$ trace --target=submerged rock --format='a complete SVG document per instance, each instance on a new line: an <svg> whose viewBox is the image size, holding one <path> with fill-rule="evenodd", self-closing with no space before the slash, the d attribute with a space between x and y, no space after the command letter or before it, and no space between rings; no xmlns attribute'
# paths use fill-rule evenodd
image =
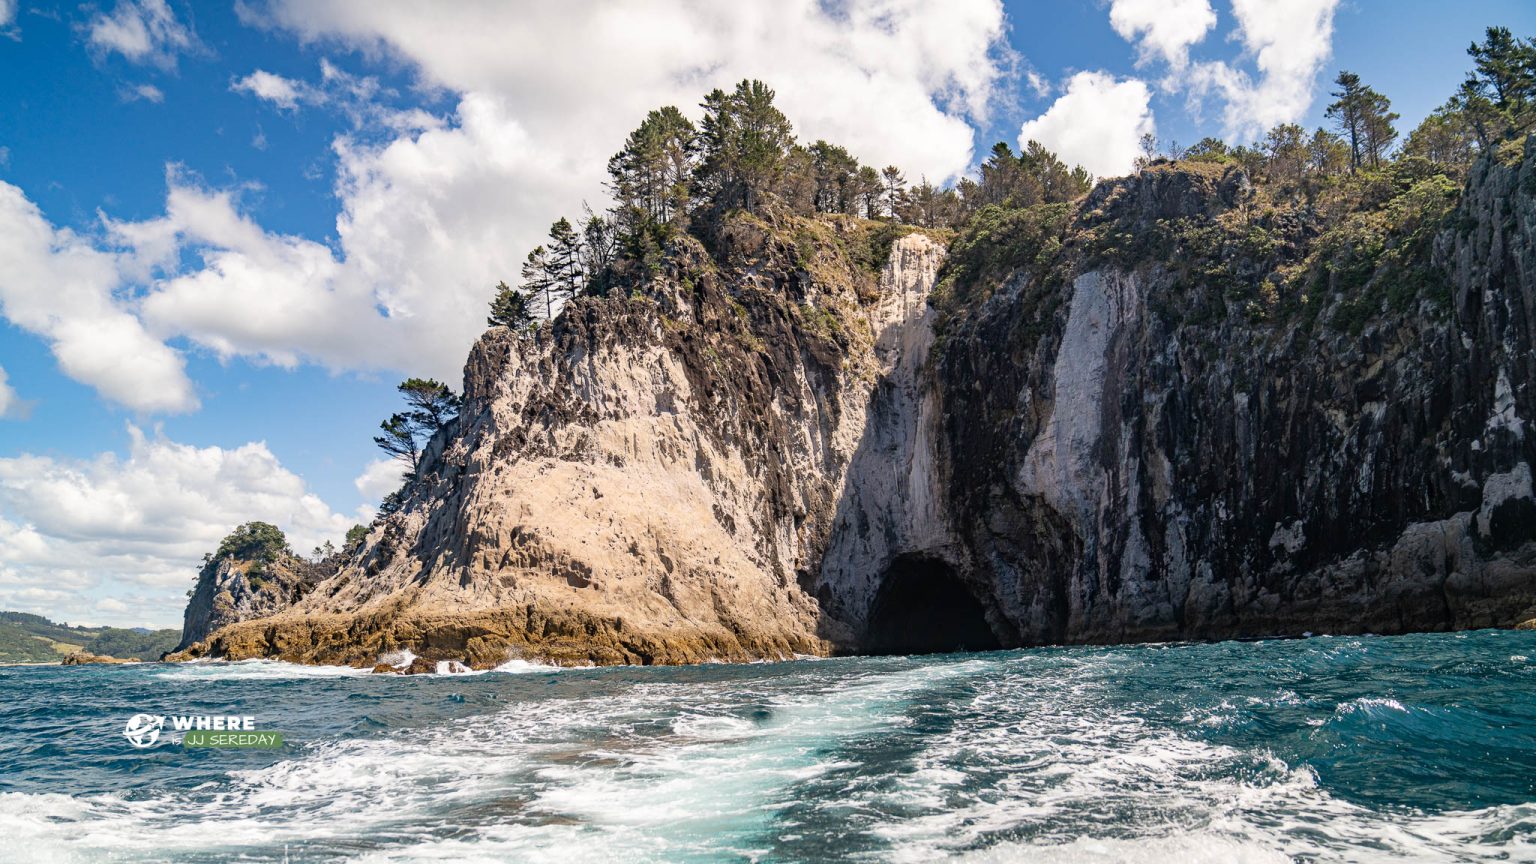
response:
<svg viewBox="0 0 1536 864"><path fill-rule="evenodd" d="M110 656L96 654L86 651L77 651L68 655L61 661L61 665L122 664L140 662L134 658L118 658Z"/></svg>

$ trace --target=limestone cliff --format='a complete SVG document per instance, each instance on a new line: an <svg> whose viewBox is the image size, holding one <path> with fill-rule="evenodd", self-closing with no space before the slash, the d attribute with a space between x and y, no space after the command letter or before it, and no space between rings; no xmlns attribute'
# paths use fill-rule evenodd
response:
<svg viewBox="0 0 1536 864"><path fill-rule="evenodd" d="M946 252L935 238L850 219L728 217L706 245L688 235L672 241L652 276L626 291L575 300L553 324L525 333L494 327L475 346L466 368L463 414L433 441L397 512L379 520L343 567L285 608L211 628L183 654L366 664L393 649L484 668L517 656L569 662L687 662L816 653L1502 626L1536 616L1536 514L1527 423L1536 408L1536 148L1515 159L1480 161L1465 191L1403 168L1345 219L1324 219L1310 203L1269 201L1236 169L1196 164L1158 164L1137 176L1104 182L1079 203L984 213Z"/></svg>

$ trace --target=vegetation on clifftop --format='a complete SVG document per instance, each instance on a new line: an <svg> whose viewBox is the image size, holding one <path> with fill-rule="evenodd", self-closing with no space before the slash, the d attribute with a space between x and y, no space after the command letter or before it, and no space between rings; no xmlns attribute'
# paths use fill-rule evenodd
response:
<svg viewBox="0 0 1536 864"><path fill-rule="evenodd" d="M1335 332L1359 334L1374 315L1418 311L1433 315L1449 306L1449 281L1433 255L1433 239L1450 221L1469 173L1478 159L1516 159L1523 138L1536 122L1536 40L1515 38L1504 28L1489 28L1484 41L1469 48L1475 66L1460 91L1409 134L1400 147L1390 100L1347 71L1339 74L1327 114L1334 128L1308 132L1293 123L1277 126L1254 145L1232 146L1210 137L1187 149L1145 138L1136 176L1102 183L1091 196L1069 207L1037 202L1019 208L1014 201L975 212L954 241L934 299L945 316L985 299L1009 274L1024 274L1037 283L1068 278L1067 261L1169 270L1171 290L1151 301L1184 323L1201 324L1238 316L1250 323L1294 321L1309 328L1321 322Z"/></svg>

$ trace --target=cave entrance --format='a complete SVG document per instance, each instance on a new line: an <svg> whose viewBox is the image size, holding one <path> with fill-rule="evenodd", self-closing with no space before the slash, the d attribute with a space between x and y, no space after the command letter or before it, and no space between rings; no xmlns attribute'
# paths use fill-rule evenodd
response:
<svg viewBox="0 0 1536 864"><path fill-rule="evenodd" d="M895 559L885 571L871 609L866 629L865 648L872 654L912 654L994 650L1003 647L986 620L984 608L950 565L940 559L917 555L903 555Z"/></svg>

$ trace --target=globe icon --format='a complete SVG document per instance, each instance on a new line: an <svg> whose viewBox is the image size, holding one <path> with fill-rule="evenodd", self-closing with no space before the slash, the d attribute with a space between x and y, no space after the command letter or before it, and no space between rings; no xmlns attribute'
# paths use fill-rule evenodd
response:
<svg viewBox="0 0 1536 864"><path fill-rule="evenodd" d="M123 735L133 747L143 749L153 746L159 739L164 720L163 716L150 715L141 713L133 716L128 722Z"/></svg>

